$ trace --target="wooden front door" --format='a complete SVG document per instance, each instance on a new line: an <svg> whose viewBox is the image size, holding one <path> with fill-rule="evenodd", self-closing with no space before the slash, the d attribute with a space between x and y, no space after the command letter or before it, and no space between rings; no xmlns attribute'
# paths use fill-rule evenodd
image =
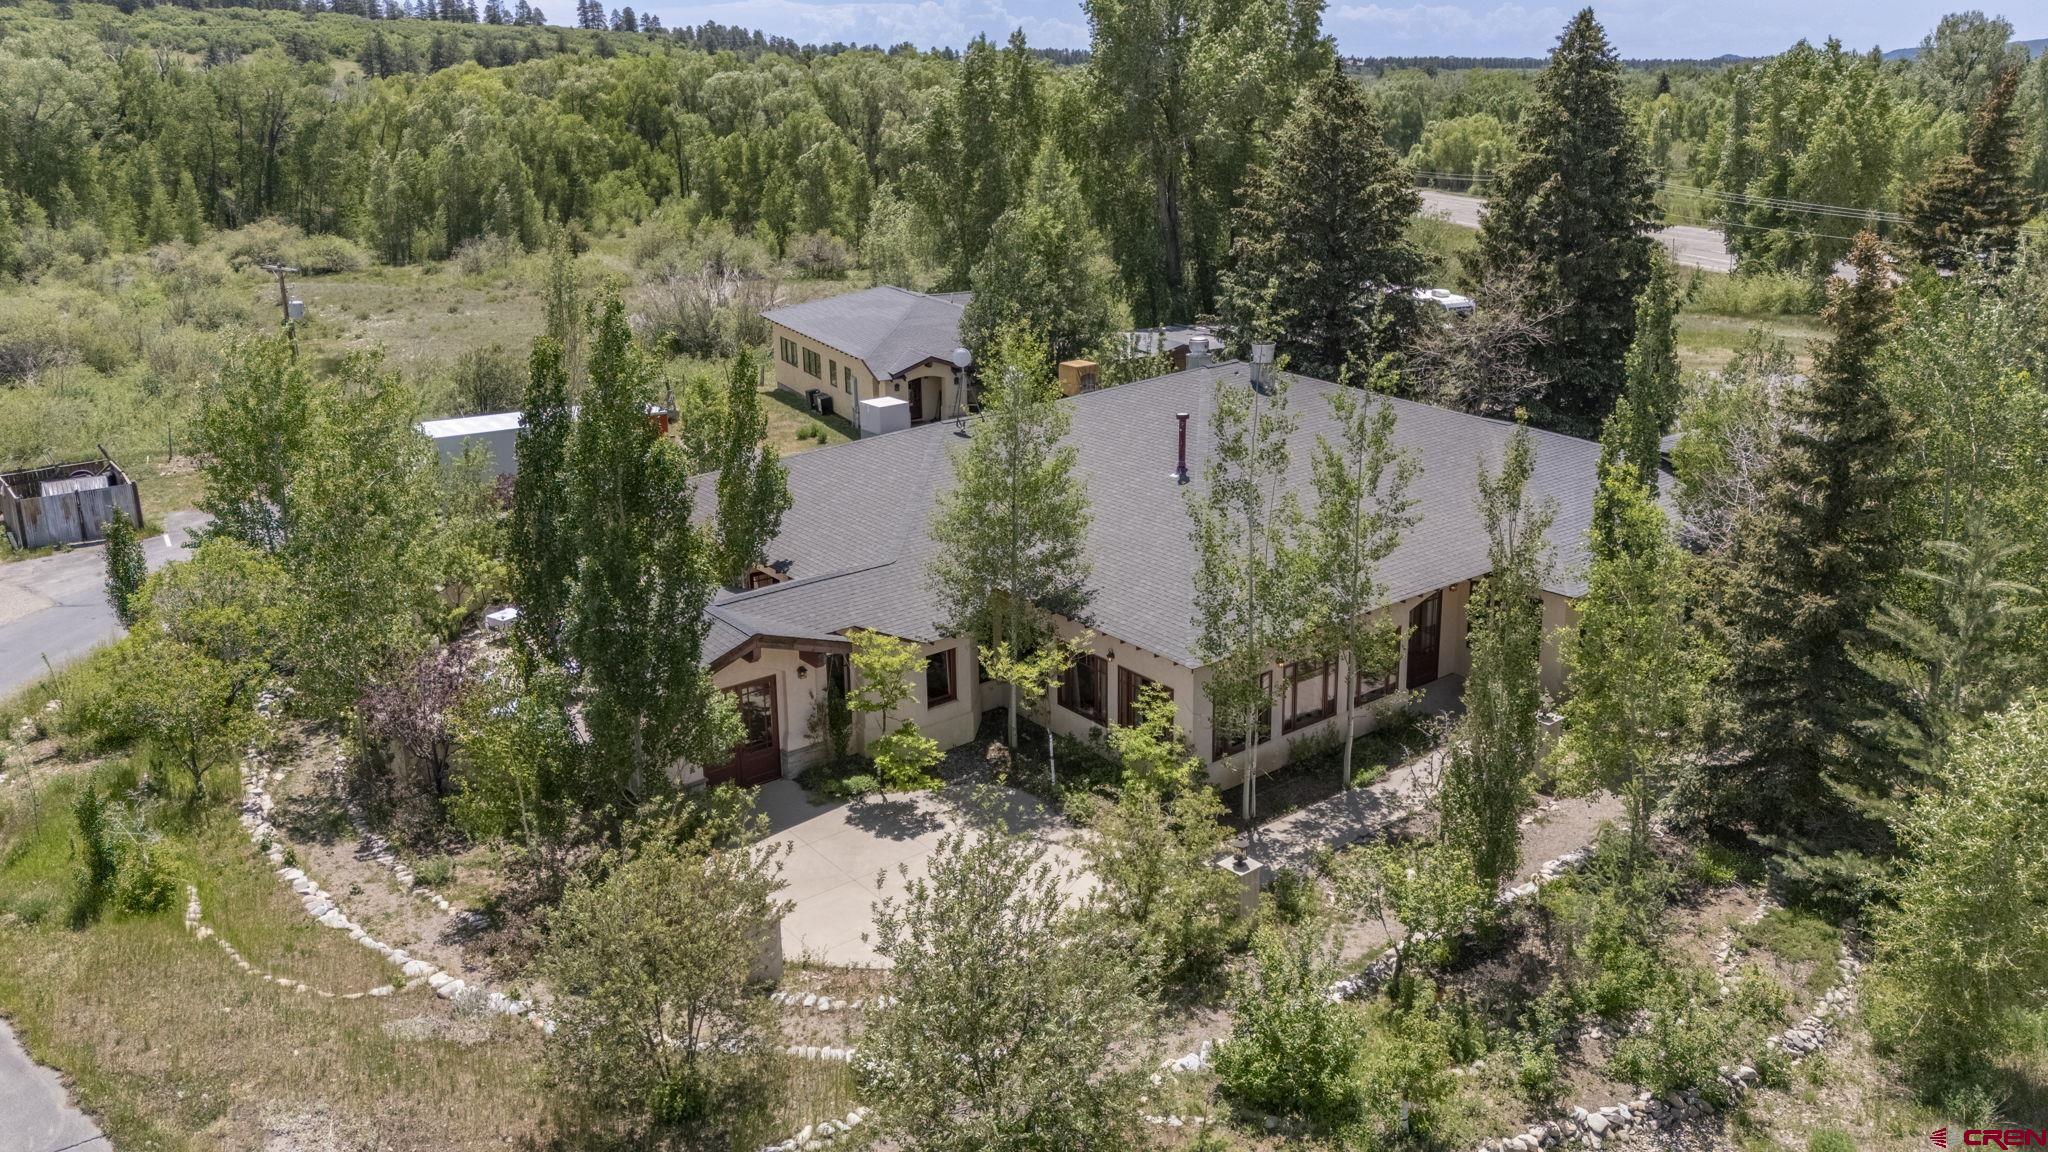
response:
<svg viewBox="0 0 2048 1152"><path fill-rule="evenodd" d="M762 784L780 778L779 715L775 676L770 676L728 689L736 704L745 730L745 737L726 764L706 770L706 782L713 784L730 782L750 786Z"/></svg>
<svg viewBox="0 0 2048 1152"><path fill-rule="evenodd" d="M1409 622L1408 667L1407 688L1418 688L1439 678L1439 662L1442 616L1442 593L1437 592L1411 610Z"/></svg>
<svg viewBox="0 0 2048 1152"><path fill-rule="evenodd" d="M910 420L913 425L922 423L926 421L924 409L924 384L922 378L913 378L908 382L909 396Z"/></svg>

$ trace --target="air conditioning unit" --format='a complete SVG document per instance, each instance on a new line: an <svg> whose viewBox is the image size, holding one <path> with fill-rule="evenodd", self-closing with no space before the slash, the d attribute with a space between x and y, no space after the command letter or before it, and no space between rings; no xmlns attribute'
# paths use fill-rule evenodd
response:
<svg viewBox="0 0 2048 1152"><path fill-rule="evenodd" d="M811 411L815 412L819 410L821 400L825 394L821 389L813 388L805 390L807 408Z"/></svg>

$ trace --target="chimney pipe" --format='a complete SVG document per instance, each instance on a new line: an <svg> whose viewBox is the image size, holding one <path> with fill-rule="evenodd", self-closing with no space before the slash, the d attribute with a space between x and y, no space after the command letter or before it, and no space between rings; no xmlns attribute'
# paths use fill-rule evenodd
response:
<svg viewBox="0 0 2048 1152"><path fill-rule="evenodd" d="M1190 412L1178 412L1176 416L1178 428L1178 452L1177 467L1173 475L1178 484L1185 484L1189 482L1189 475L1187 463L1187 429Z"/></svg>
<svg viewBox="0 0 2048 1152"><path fill-rule="evenodd" d="M1276 348L1272 342L1254 343L1251 347L1251 379L1255 388L1262 393L1266 390L1275 356Z"/></svg>

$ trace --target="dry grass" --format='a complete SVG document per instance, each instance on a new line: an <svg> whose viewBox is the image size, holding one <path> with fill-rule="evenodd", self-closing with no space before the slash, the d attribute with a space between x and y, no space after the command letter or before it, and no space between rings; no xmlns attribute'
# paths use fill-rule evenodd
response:
<svg viewBox="0 0 2048 1152"><path fill-rule="evenodd" d="M393 980L397 972L340 933L314 925L255 855L224 801L232 783L223 776L208 806L190 814L177 802L157 805L155 819L181 891L173 907L152 915L113 914L84 930L68 928L64 913L73 874L70 803L88 778L119 789L132 785L133 772L120 760L94 765L43 764L34 789L11 788L0 799L0 1004L34 1057L71 1076L77 1096L123 1150L373 1148L395 1152L560 1147L577 1143L576 1099L553 1089L545 1075L541 1040L529 1026L498 1017L468 1018L424 989L352 1001L291 992L237 971L214 944L193 938L182 928L183 882L199 887L206 922L258 966L333 992L361 991ZM747 1137L751 1147L853 1109L853 1086L846 1066L791 1060L775 1115Z"/></svg>

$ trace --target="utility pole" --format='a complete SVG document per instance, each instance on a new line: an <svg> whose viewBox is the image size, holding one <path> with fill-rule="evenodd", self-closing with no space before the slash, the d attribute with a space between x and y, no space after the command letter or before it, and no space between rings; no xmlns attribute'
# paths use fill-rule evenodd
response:
<svg viewBox="0 0 2048 1152"><path fill-rule="evenodd" d="M278 263L270 263L262 266L265 270L274 274L277 280L279 305L283 322L288 326L291 322L290 300L285 279L286 273L297 273L300 269Z"/></svg>

